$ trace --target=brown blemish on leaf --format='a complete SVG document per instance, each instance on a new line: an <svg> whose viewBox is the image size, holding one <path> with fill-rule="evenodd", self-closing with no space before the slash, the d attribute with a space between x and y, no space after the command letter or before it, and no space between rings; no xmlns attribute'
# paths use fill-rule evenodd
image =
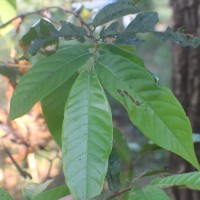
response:
<svg viewBox="0 0 200 200"><path fill-rule="evenodd" d="M137 100L136 100L125 90L121 91L123 90L117 89L117 92L120 96L125 97L125 96L129 97L132 102L138 107L142 104Z"/></svg>

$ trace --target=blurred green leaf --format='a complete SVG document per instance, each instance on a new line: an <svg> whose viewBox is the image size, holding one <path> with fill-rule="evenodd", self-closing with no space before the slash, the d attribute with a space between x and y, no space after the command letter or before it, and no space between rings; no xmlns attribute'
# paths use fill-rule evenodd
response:
<svg viewBox="0 0 200 200"><path fill-rule="evenodd" d="M61 198L70 194L70 192L67 186L63 185L64 186L60 186L50 189L39 194L34 196L33 197L31 200L57 200Z"/></svg>
<svg viewBox="0 0 200 200"><path fill-rule="evenodd" d="M120 159L117 153L114 148L113 148L111 153L109 157L108 168L107 174L106 177L108 182L108 186L110 190L110 191L115 192L119 191L121 186L119 176L120 178Z"/></svg>
<svg viewBox="0 0 200 200"><path fill-rule="evenodd" d="M162 148L157 145L151 142L147 142L149 143L144 144L139 152L141 154L143 154L151 152L155 150L161 149Z"/></svg>
<svg viewBox="0 0 200 200"><path fill-rule="evenodd" d="M129 1L125 2L117 2L109 4L100 10L97 14L93 20L93 25L96 27L118 18L130 14L138 13L140 11L138 7L133 3Z"/></svg>
<svg viewBox="0 0 200 200"><path fill-rule="evenodd" d="M12 196L4 189L2 188L0 188L0 199L3 200L13 200Z"/></svg>

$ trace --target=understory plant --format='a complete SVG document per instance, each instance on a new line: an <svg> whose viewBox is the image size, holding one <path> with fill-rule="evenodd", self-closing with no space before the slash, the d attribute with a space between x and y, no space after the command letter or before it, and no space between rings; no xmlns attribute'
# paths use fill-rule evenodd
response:
<svg viewBox="0 0 200 200"><path fill-rule="evenodd" d="M33 200L48 199L55 200L67 195L72 195L75 200L102 199L113 199L118 196L125 199L152 200L160 199L164 200L171 199L161 188L173 186L183 186L191 189L200 190L200 180L199 165L194 151L191 125L182 107L168 87L161 86L156 77L145 66L143 61L135 52L137 45L145 42L141 34L148 33L162 41L169 41L179 45L197 47L200 43L200 39L180 32L173 32L171 28L167 28L164 32L156 31L155 26L158 21L158 14L154 12L141 12L138 6L130 1L119 1L105 6L98 12L91 22L87 22L76 13L71 11L66 11L78 19L78 23L71 23L66 20L61 21L58 28L48 19L41 19L35 24L30 29L21 39L21 43L26 49L21 59L29 60L33 56L39 52L45 53L46 57L35 64L23 75L13 94L10 105L10 119L15 119L27 113L37 102L41 102L43 114L50 133L62 151L63 171L65 176L66 184L46 191L46 187L50 182L40 185L31 183L24 191L25 198ZM132 123L143 134L156 145L174 153L188 161L198 171L181 174L173 174L166 169L149 171L145 172L137 177L130 177L129 181L120 182L120 160L126 159L123 154L127 155L128 147L119 130L112 126L112 113L107 96L111 96L125 107ZM135 14L135 17L125 29L120 26L119 18L130 14ZM157 178L143 187L137 182L147 176L163 174L162 178ZM1 188L0 195L8 195L6 191ZM5 197L6 200L12 197ZM107 182L108 188L104 183Z"/></svg>

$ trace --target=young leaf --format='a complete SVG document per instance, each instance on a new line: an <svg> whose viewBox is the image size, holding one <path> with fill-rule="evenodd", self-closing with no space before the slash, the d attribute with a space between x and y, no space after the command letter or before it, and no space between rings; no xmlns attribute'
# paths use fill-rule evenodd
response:
<svg viewBox="0 0 200 200"><path fill-rule="evenodd" d="M154 79L148 71L129 60L120 56L108 54L108 55L105 54L100 56L95 67L100 80L106 89L113 97L124 105L128 112L131 120L136 127L147 137L155 143L163 148L178 154L192 164L195 168L200 169L194 151L192 140L192 132L190 123L181 106L170 90L157 84Z"/></svg>
<svg viewBox="0 0 200 200"><path fill-rule="evenodd" d="M108 160L112 147L112 118L110 108L107 99L96 75L96 74L88 72L83 72L77 79L71 89L65 108L63 125L62 142L63 168L67 184L71 192L75 199L89 199L101 193L108 166Z"/></svg>
<svg viewBox="0 0 200 200"><path fill-rule="evenodd" d="M169 196L161 189L157 187L150 185L148 185L143 188L137 187L133 188L129 194L129 196L128 200L133 200L131 199L138 200L170 200Z"/></svg>
<svg viewBox="0 0 200 200"><path fill-rule="evenodd" d="M120 181L120 159L116 151L114 150L116 149L112 149L112 151L109 157L109 161L107 174L106 176L108 183L108 184L110 191L115 192L119 191L121 186Z"/></svg>
<svg viewBox="0 0 200 200"><path fill-rule="evenodd" d="M164 188L169 187L175 187L173 186L182 187L182 186L195 190L200 190L200 172L191 172L189 173L174 175L162 178L158 178L152 181L151 184L155 186Z"/></svg>
<svg viewBox="0 0 200 200"><path fill-rule="evenodd" d="M57 200L65 196L70 194L69 190L67 186L63 185L64 186L59 186L43 192L33 197L31 200Z"/></svg>
<svg viewBox="0 0 200 200"><path fill-rule="evenodd" d="M133 3L129 1L125 2L117 2L109 4L100 10L97 14L93 20L93 25L96 27L106 23L120 17L122 17L129 14L132 14L140 12L139 8Z"/></svg>
<svg viewBox="0 0 200 200"><path fill-rule="evenodd" d="M30 110L33 105L48 95L61 85L77 71L79 67L80 67L89 59L90 55L88 51L84 46L72 46L59 51L52 55L40 61L27 72L21 79L14 92L11 100L10 111L10 119L14 119L21 116Z"/></svg>
<svg viewBox="0 0 200 200"><path fill-rule="evenodd" d="M3 200L13 200L12 196L4 189L2 188L0 188L0 199Z"/></svg>
<svg viewBox="0 0 200 200"><path fill-rule="evenodd" d="M60 22L62 26L60 30L59 29L60 36L65 37L65 39L71 39L76 38L78 41L83 42L85 41L84 37L87 35L87 31L82 27L73 25L73 24L68 22L62 21L60 21Z"/></svg>
<svg viewBox="0 0 200 200"><path fill-rule="evenodd" d="M62 134L62 124L64 116L64 107L67 100L68 95L71 88L74 82L78 75L78 72L71 77L64 83L50 94L43 99L42 98L41 104L42 102L42 108L43 114L49 130L53 138L60 148L62 147L61 132Z"/></svg>
<svg viewBox="0 0 200 200"><path fill-rule="evenodd" d="M125 161L126 163L130 163L130 162L132 158L131 152L127 144L127 143L123 137L121 132L118 129L114 128L113 131L113 145L116 151L120 157L122 161Z"/></svg>
<svg viewBox="0 0 200 200"><path fill-rule="evenodd" d="M154 31L156 25L158 21L158 14L155 12L145 12L137 14L136 18L130 23L126 29L126 32L129 33L143 33L147 32Z"/></svg>

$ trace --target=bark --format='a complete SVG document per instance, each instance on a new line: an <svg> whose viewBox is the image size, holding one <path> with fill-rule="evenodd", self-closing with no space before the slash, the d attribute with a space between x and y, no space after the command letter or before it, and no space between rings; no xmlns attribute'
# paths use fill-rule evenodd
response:
<svg viewBox="0 0 200 200"><path fill-rule="evenodd" d="M194 49L190 47L182 47L173 45L173 78L172 87L175 94L183 106L187 114L190 119L194 133L200 133L200 48ZM200 36L200 0L171 0L171 4L173 9L174 31L182 27L184 28L185 32L190 34L194 36ZM180 190L173 188L170 192L175 200L200 200L200 192L196 191L186 190ZM169 163L170 167L177 171L185 172L194 171L191 165L179 157L173 154L171 154L169 158ZM200 145L196 145L195 148L197 155L198 159L200 159Z"/></svg>

